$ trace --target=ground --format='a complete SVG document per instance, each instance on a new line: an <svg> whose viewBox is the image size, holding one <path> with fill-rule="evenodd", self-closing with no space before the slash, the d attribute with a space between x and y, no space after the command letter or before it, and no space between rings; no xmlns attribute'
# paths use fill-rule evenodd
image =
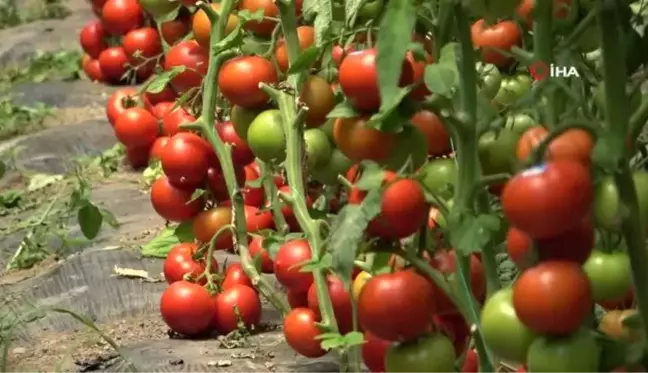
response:
<svg viewBox="0 0 648 373"><path fill-rule="evenodd" d="M13 72L2 75L13 77L0 82L11 101L0 101L0 160L10 167L0 182L0 345L0 350L8 345L8 360L7 371L122 371L132 369L140 371L216 371L220 372L267 371L337 371L332 357L314 360L297 357L286 344L279 329L280 319L270 307L264 308L263 327L249 336L211 337L196 341L183 340L169 334L158 312L159 297L166 284L160 280L161 263L159 259L141 258L139 247L163 228L165 223L154 213L140 182L140 173L110 159L83 168L83 180L91 180L92 201L114 214L120 225L117 229L103 227L100 236L92 242L78 241L80 228L74 224L75 218L57 210L45 219L37 220L46 206L67 198L78 185L70 175L80 157L97 159L115 144L115 138L103 112L103 103L114 88L93 84L83 79L43 78L25 71L38 52L78 51L77 31L94 16L85 0L69 0L63 4L67 11L54 10L35 14L39 0L30 0L20 4L16 11L23 16L6 19L11 9L0 4L0 21L5 27L0 30L0 70ZM52 216L59 217L54 221L65 228L65 241L47 236L39 247L60 247L62 241L70 244L58 255L49 255L29 269L5 269L29 231L41 229L43 221L52 222ZM71 310L87 319L85 324L64 313L39 311L44 307ZM123 275L123 269L140 270L145 276L136 277ZM97 164L111 170L108 176L97 171ZM31 260L44 252L36 250L26 259ZM106 335L103 339L92 327L96 327ZM18 194L21 199L17 206L12 201ZM14 78L29 74L30 80ZM218 262L224 261L227 254L222 254ZM111 346L108 340L115 343L118 351ZM71 59L65 54L58 60Z"/></svg>

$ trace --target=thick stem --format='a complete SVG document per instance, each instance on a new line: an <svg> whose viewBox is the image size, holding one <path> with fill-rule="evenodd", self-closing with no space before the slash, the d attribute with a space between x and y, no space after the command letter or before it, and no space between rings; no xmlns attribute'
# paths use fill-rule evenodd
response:
<svg viewBox="0 0 648 373"><path fill-rule="evenodd" d="M536 61L542 61L548 68L554 60L553 47L554 34L553 33L553 4L554 0L536 0L534 10L534 22L533 31L534 53ZM545 95L547 99L545 125L552 130L557 124L558 118L558 112L557 107L558 105L555 87L550 86L545 89L549 90Z"/></svg>

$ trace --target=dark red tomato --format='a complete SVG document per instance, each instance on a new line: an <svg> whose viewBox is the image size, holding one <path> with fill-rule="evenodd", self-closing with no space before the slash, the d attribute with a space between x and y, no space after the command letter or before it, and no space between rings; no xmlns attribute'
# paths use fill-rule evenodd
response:
<svg viewBox="0 0 648 373"><path fill-rule="evenodd" d="M477 353L472 349L468 349L464 358L464 361L461 370L462 373L479 373L479 359Z"/></svg>
<svg viewBox="0 0 648 373"><path fill-rule="evenodd" d="M308 302L307 291L295 291L287 288L287 299L289 304L292 309L301 308L308 308Z"/></svg>
<svg viewBox="0 0 648 373"><path fill-rule="evenodd" d="M142 95L142 100L148 110L153 111L154 107L158 104L165 104L166 110L159 113L165 114L172 106L177 97L177 95L173 89L170 86L166 86L163 90L158 93L144 92ZM162 119L161 115L158 119ZM154 111L153 114L157 116Z"/></svg>
<svg viewBox="0 0 648 373"><path fill-rule="evenodd" d="M289 227L291 232L300 232L301 228L298 222L294 212L292 208L286 204L282 204L281 210L284 217ZM287 185L282 185L278 190L291 196L291 188ZM305 198L307 207L312 207L313 201L311 197L307 195Z"/></svg>
<svg viewBox="0 0 648 373"><path fill-rule="evenodd" d="M336 66L339 67L341 63L346 56L348 54L356 50L351 46L345 49L341 46L339 44L335 44L332 48L332 58Z"/></svg>
<svg viewBox="0 0 648 373"><path fill-rule="evenodd" d="M96 59L103 50L107 48L105 41L107 34L104 29L103 25L100 20L90 20L81 30L79 38L80 40L80 44L85 53L91 57Z"/></svg>
<svg viewBox="0 0 648 373"><path fill-rule="evenodd" d="M294 291L301 292L307 292L314 280L311 272L300 272L301 265L312 258L311 248L307 240L303 239L289 241L281 245L275 256L274 264L274 269L277 280L283 285Z"/></svg>
<svg viewBox="0 0 648 373"><path fill-rule="evenodd" d="M149 159L152 160L160 160L163 150L170 138L170 137L166 136L162 136L157 138L153 145L150 149L149 154Z"/></svg>
<svg viewBox="0 0 648 373"><path fill-rule="evenodd" d="M385 363L385 358L387 351L392 345L393 343L379 338L368 332L364 332L364 338L365 342L361 347L361 354L363 362L371 372L386 372Z"/></svg>
<svg viewBox="0 0 648 373"><path fill-rule="evenodd" d="M449 251L436 251L430 262L433 267L448 277L449 282L454 283L452 287L458 289L459 287L457 283L458 279L449 277L456 274L457 269L456 264L456 253L454 249ZM475 255L471 255L470 259L470 268L471 274L470 283L473 294L476 299L482 300L485 294L486 287L484 270L481 262ZM437 289L434 284L437 297L436 301L437 305L437 312L439 315L450 314L456 314L458 311L450 299L445 295L441 289Z"/></svg>
<svg viewBox="0 0 648 373"><path fill-rule="evenodd" d="M454 313L456 314L436 315L433 316L433 321L436 327L451 340L455 349L455 354L458 356L464 352L471 336L470 330L464 318L460 314Z"/></svg>
<svg viewBox="0 0 648 373"><path fill-rule="evenodd" d="M147 81L153 74L155 70L156 64L152 62L151 63L145 64L142 66L138 67L135 71L135 75L136 81L137 83L141 83Z"/></svg>
<svg viewBox="0 0 648 373"><path fill-rule="evenodd" d="M293 350L301 355L311 358L317 358L326 354L326 351L321 348L320 342L317 338L322 332L316 324L319 320L314 312L308 308L293 308L284 319L283 326L284 335L287 343Z"/></svg>
<svg viewBox="0 0 648 373"><path fill-rule="evenodd" d="M197 279L205 270L206 266L205 257L196 259L194 257L198 249L198 245L193 243L181 243L171 248L164 262L163 269L164 277L168 284L183 280L185 275L190 275L193 279ZM218 273L218 264L215 257L212 260L212 273ZM200 284L205 284L207 279L201 279Z"/></svg>
<svg viewBox="0 0 648 373"><path fill-rule="evenodd" d="M201 211L204 206L205 202L203 198L192 199L193 190L184 190L177 188L170 183L165 175L155 181L152 185L150 193L151 202L156 213L166 220L178 222L182 222L193 218Z"/></svg>
<svg viewBox="0 0 648 373"><path fill-rule="evenodd" d="M333 307L334 315L336 319L339 332L343 335L352 331L353 329L353 317L351 296L344 286L341 280L333 276L327 276L328 293ZM319 301L315 284L313 282L308 291L308 306L316 315L320 315Z"/></svg>
<svg viewBox="0 0 648 373"><path fill-rule="evenodd" d="M86 75L91 81L96 82L104 82L105 80L103 73L101 69L100 64L98 59L88 59L83 65L83 70Z"/></svg>
<svg viewBox="0 0 648 373"><path fill-rule="evenodd" d="M450 136L442 120L434 112L426 110L421 110L412 117L410 121L415 126L424 134L427 140L428 148L428 155L435 156L439 156L449 154L451 150Z"/></svg>
<svg viewBox="0 0 648 373"><path fill-rule="evenodd" d="M129 31L138 28L142 26L144 22L144 12L139 3L138 0L107 0L103 6L102 11L102 21L106 30L111 34L116 35L124 35Z"/></svg>
<svg viewBox="0 0 648 373"><path fill-rule="evenodd" d="M634 289L631 288L623 299L615 299L608 301L598 301L597 303L607 310L624 310L632 308L635 299L634 293Z"/></svg>
<svg viewBox="0 0 648 373"><path fill-rule="evenodd" d="M123 81L124 75L128 72L129 64L128 57L122 46L115 46L113 47L108 47L101 52L98 58L100 68L105 81L109 83L115 84Z"/></svg>
<svg viewBox="0 0 648 373"><path fill-rule="evenodd" d="M161 121L165 115L170 112L174 105L174 102L160 102L151 107L150 109L151 113L157 118ZM162 131L164 135L167 135L163 127Z"/></svg>
<svg viewBox="0 0 648 373"><path fill-rule="evenodd" d="M172 136L164 149L161 159L161 167L171 183L179 187L193 189L202 185L206 179L209 166L209 154L210 148L208 143L198 135L188 132L184 132Z"/></svg>
<svg viewBox="0 0 648 373"><path fill-rule="evenodd" d="M578 263L563 261L546 261L526 270L521 274L513 286L513 304L517 315L521 322L534 332L541 334L550 334L565 335L573 333L580 328L591 312L593 304L591 287L587 276Z"/></svg>
<svg viewBox="0 0 648 373"><path fill-rule="evenodd" d="M134 169L139 169L143 168L147 166L149 161L150 145L146 145L139 147L130 147L126 149L126 158L129 165Z"/></svg>
<svg viewBox="0 0 648 373"><path fill-rule="evenodd" d="M219 71L218 84L224 97L233 104L246 108L254 108L264 105L269 99L268 95L259 88L259 83L274 84L278 82L278 77L273 64L269 60L259 56L239 56L227 61Z"/></svg>
<svg viewBox="0 0 648 373"><path fill-rule="evenodd" d="M277 23L275 19L279 18L279 10L273 0L243 0L239 2L238 10L246 10L252 13L262 10L265 17L269 17L261 21L253 21L245 23L245 29L253 32L258 35L270 37ZM267 19L269 18L275 18L273 19Z"/></svg>
<svg viewBox="0 0 648 373"><path fill-rule="evenodd" d="M353 106L360 111L369 112L375 112L380 106L380 95L378 85L378 74L376 62L377 50L374 48L359 51L355 51L348 54L341 63L339 69L339 83L343 93ZM404 61L403 64L400 82L401 86L405 86L411 84L414 78L412 66L408 61Z"/></svg>
<svg viewBox="0 0 648 373"><path fill-rule="evenodd" d="M536 240L538 261L559 260L572 261L582 265L586 262L592 252L595 241L595 231L590 219L586 218L578 225L571 229L556 236ZM511 260L520 268L527 268L530 264L529 260L533 241L526 233L512 226L508 232L506 241L507 251Z"/></svg>
<svg viewBox="0 0 648 373"><path fill-rule="evenodd" d="M242 191L245 203L247 205L258 207L264 203L265 199L265 195L264 190L262 186L258 187L253 187L246 185ZM245 176L246 181L249 182L257 180L260 176L253 166L249 165L244 166Z"/></svg>
<svg viewBox="0 0 648 373"><path fill-rule="evenodd" d="M435 312L435 290L431 283L424 277L410 270L385 274L380 274L369 279L360 292L357 304L358 310L358 319L361 326L367 331L382 339L389 341L403 341L415 338L429 331L432 325L431 315Z"/></svg>
<svg viewBox="0 0 648 373"><path fill-rule="evenodd" d="M206 332L211 324L216 310L216 306L214 300L207 290L207 289L200 285L185 281L177 281L166 288L162 295L160 302L160 309L162 317L166 324L175 332L183 335L190 336L198 335Z"/></svg>
<svg viewBox="0 0 648 373"><path fill-rule="evenodd" d="M129 87L120 88L110 95L107 101L105 112L111 126L114 126L119 116L127 109L137 106L139 102L136 89Z"/></svg>
<svg viewBox="0 0 648 373"><path fill-rule="evenodd" d="M253 288L241 284L237 284L225 289L216 298L216 303L215 324L217 331L223 335L228 334L238 329L238 321L241 320L246 328L255 327L260 323L262 306L259 296Z"/></svg>
<svg viewBox="0 0 648 373"><path fill-rule="evenodd" d="M189 33L190 29L190 18L188 17L179 16L177 19L170 21L164 22L161 26L161 31L162 37L167 44L172 45L181 40Z"/></svg>
<svg viewBox="0 0 648 373"><path fill-rule="evenodd" d="M233 144L232 153L233 161L238 164L242 165L246 165L254 160L254 155L246 142L237 135L232 122L228 121L215 124L215 127L219 136L223 142Z"/></svg>
<svg viewBox="0 0 648 373"><path fill-rule="evenodd" d="M229 195L223 174L219 164L212 162L212 167L210 167L207 173L207 178L208 186L214 198L218 201L229 201ZM245 182L245 172L242 166L234 165L235 175L238 184L241 188Z"/></svg>
<svg viewBox="0 0 648 373"><path fill-rule="evenodd" d="M500 49L504 51L509 51L514 46L518 46L521 44L522 34L516 22L505 20L489 26L482 18L473 24L471 31L473 44L478 48L482 48L482 57L485 62L501 67L507 67L513 60L512 58L504 55L494 49Z"/></svg>
<svg viewBox="0 0 648 373"><path fill-rule="evenodd" d="M125 110L118 118L114 127L115 134L118 140L127 147L141 147L152 146L158 135L159 130L157 120L152 114L142 107L134 107Z"/></svg>
<svg viewBox="0 0 648 373"><path fill-rule="evenodd" d="M543 238L555 236L572 228L581 223L584 218L589 212L592 204L593 190L589 169L577 162L560 160L551 162L522 171L509 180L504 189L501 197L504 213L511 224L524 231L533 238Z"/></svg>
<svg viewBox="0 0 648 373"><path fill-rule="evenodd" d="M154 57L162 52L162 47L161 40L155 28L148 27L141 28L129 31L122 39L122 44L125 51L133 65L138 65L142 63L148 58Z"/></svg>
<svg viewBox="0 0 648 373"><path fill-rule="evenodd" d="M226 268L224 280L222 286L223 289L226 290L236 286L242 285L250 288L255 289L251 280L244 270L240 263L231 263Z"/></svg>
<svg viewBox="0 0 648 373"><path fill-rule="evenodd" d="M172 111L168 111L163 117L163 124L162 122L163 133L169 136L172 136L180 132L187 132L183 129L180 126L187 123L191 123L196 121L196 118L192 115L188 113L183 107L178 107Z"/></svg>
<svg viewBox="0 0 648 373"><path fill-rule="evenodd" d="M274 262L270 256L268 251L263 247L263 242L264 238L260 236L255 236L257 237L252 238L249 244L249 252L253 259L258 257L261 267L261 271L264 273L274 273Z"/></svg>
<svg viewBox="0 0 648 373"><path fill-rule="evenodd" d="M358 117L354 118L337 118L334 123L333 130L333 137L336 146L346 157L355 162L360 162L366 160L370 160L378 162L388 159L392 154L396 147L398 138L396 134L378 130L367 125L368 117Z"/></svg>
<svg viewBox="0 0 648 373"><path fill-rule="evenodd" d="M185 71L175 76L172 80L172 85L177 91L182 93L192 88L200 86L203 78L207 71L209 57L206 51L194 40L188 40L177 43L168 50L165 57L164 65L164 69L168 71L175 67L184 66L187 68Z"/></svg>
<svg viewBox="0 0 648 373"><path fill-rule="evenodd" d="M231 208L226 206L217 206L199 213L192 222L192 229L194 236L198 242L206 244L210 243L214 236L224 227L231 224L232 216ZM231 231L224 231L219 234L219 238L217 239L215 248L218 250L222 250L231 249L233 244Z"/></svg>

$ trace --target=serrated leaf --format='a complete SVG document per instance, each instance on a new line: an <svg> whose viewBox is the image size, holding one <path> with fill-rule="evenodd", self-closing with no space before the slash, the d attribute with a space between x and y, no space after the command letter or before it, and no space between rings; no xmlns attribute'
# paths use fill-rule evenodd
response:
<svg viewBox="0 0 648 373"><path fill-rule="evenodd" d="M85 238L90 239L94 239L98 234L100 230L103 220L103 216L100 211L98 207L88 200L83 206L79 209L77 219L81 230Z"/></svg>
<svg viewBox="0 0 648 373"><path fill-rule="evenodd" d="M466 255L477 252L491 241L500 228L501 223L498 217L493 215L480 215L476 217L465 213L458 222L449 218L450 241L454 248L459 252Z"/></svg>
<svg viewBox="0 0 648 373"><path fill-rule="evenodd" d="M315 38L315 46L320 47L324 45L328 39L330 33L332 21L332 16L330 8L321 3L319 6L319 10L314 22ZM332 0L320 0L319 1L328 3Z"/></svg>
<svg viewBox="0 0 648 373"><path fill-rule="evenodd" d="M328 113L327 118L354 118L360 115L351 105L348 101L343 101L337 105Z"/></svg>
<svg viewBox="0 0 648 373"><path fill-rule="evenodd" d="M312 18L316 15L319 3L319 0L303 0L302 9L302 13L303 17L307 20L312 20Z"/></svg>
<svg viewBox="0 0 648 373"><path fill-rule="evenodd" d="M120 225L119 221L116 218L109 210L102 208L101 207L100 211L102 215L105 222L110 226L115 229L119 227Z"/></svg>
<svg viewBox="0 0 648 373"><path fill-rule="evenodd" d="M189 221L178 224L173 231L173 235L177 238L179 242L184 243L189 242L193 242L195 239L193 232L192 222Z"/></svg>
<svg viewBox="0 0 648 373"><path fill-rule="evenodd" d="M460 47L459 43L455 42L451 42L446 44L441 48L440 52L439 63L449 63L456 64L456 57L459 51L459 47Z"/></svg>
<svg viewBox="0 0 648 373"><path fill-rule="evenodd" d="M449 98L451 97L453 92L457 85L458 79L455 66L448 63L440 63L431 64L427 65L425 69L424 79L426 87L433 93Z"/></svg>
<svg viewBox="0 0 648 373"><path fill-rule="evenodd" d="M365 0L346 0L344 1L345 7L345 16L346 20L345 21L347 25L350 25L351 21L361 8L367 1Z"/></svg>
<svg viewBox="0 0 648 373"><path fill-rule="evenodd" d="M295 63L290 65L287 74L292 74L301 72L309 70L314 64L317 60L319 55L320 50L317 46L312 46L304 50L303 50L295 62Z"/></svg>
<svg viewBox="0 0 648 373"><path fill-rule="evenodd" d="M365 342L363 333L361 333L357 331L353 331L348 333L343 336L345 345L348 347L365 344Z"/></svg>
<svg viewBox="0 0 648 373"><path fill-rule="evenodd" d="M368 163L364 165L361 176L354 184L354 186L361 190L367 190L378 189L382 186L386 176L386 172L376 164L372 163Z"/></svg>
<svg viewBox="0 0 648 373"><path fill-rule="evenodd" d="M167 255L171 248L178 244L186 242L192 242L195 240L190 222L186 222L178 225L165 227L157 236L141 247L140 251L142 256L147 257L166 258Z"/></svg>
<svg viewBox="0 0 648 373"><path fill-rule="evenodd" d="M144 92L155 93L159 93L163 91L167 86L173 78L182 73L186 70L186 66L182 65L183 66L176 66L155 76L151 79L148 82L140 91L140 93Z"/></svg>
<svg viewBox="0 0 648 373"><path fill-rule="evenodd" d="M264 14L264 9L259 9L254 12L250 12L250 11L245 9L237 12L237 16L242 20L242 23L246 23L249 22L254 21L258 22L263 20L264 18L265 12Z"/></svg>
<svg viewBox="0 0 648 373"><path fill-rule="evenodd" d="M323 339L320 344L321 348L327 351L340 348L344 346L344 337L338 334L337 336Z"/></svg>

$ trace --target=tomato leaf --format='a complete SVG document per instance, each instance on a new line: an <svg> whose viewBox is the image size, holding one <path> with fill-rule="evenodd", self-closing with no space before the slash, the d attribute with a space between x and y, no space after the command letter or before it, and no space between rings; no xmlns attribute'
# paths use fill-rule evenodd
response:
<svg viewBox="0 0 648 373"><path fill-rule="evenodd" d="M463 254L468 255L475 252L479 252L480 248L490 243L495 235L499 232L501 221L497 216L484 214L475 217L469 214L465 214L460 217L458 221L454 219L449 219L450 238L450 242L457 251Z"/></svg>
<svg viewBox="0 0 648 373"><path fill-rule="evenodd" d="M367 126L383 131L397 133L401 131L403 126L411 117L411 115L404 117L400 111L402 100L410 93L414 86L409 86L405 88L398 88L395 98L392 105L382 105L378 113L374 114L367 122Z"/></svg>
<svg viewBox="0 0 648 373"><path fill-rule="evenodd" d="M451 97L458 83L458 76L454 63L446 62L441 62L427 65L425 69L424 80L427 88L433 93L449 98Z"/></svg>
<svg viewBox="0 0 648 373"><path fill-rule="evenodd" d="M250 12L250 11L245 9L237 12L237 16L244 22L241 23L246 23L252 21L262 21L264 17L264 10L260 9L254 12Z"/></svg>
<svg viewBox="0 0 648 373"><path fill-rule="evenodd" d="M277 235L270 235L272 236L265 237L262 242L262 248L266 250L271 258L274 260L279 249L284 242L286 242L284 238Z"/></svg>
<svg viewBox="0 0 648 373"><path fill-rule="evenodd" d="M340 348L344 346L345 342L343 336L338 333L323 333L315 337L321 341L321 348L327 351Z"/></svg>
<svg viewBox="0 0 648 373"><path fill-rule="evenodd" d="M166 258L167 255L171 248L178 244L188 242L192 242L196 239L193 234L191 225L189 222L185 222L178 225L165 227L156 237L141 247L140 252L142 256L147 257Z"/></svg>
<svg viewBox="0 0 648 373"><path fill-rule="evenodd" d="M343 336L345 346L350 347L364 344L365 342L363 333L361 333L357 331L353 331L348 333Z"/></svg>
<svg viewBox="0 0 648 373"><path fill-rule="evenodd" d="M161 24L166 22L175 20L178 16L181 6L179 2L178 1L177 5L178 6L169 12L155 17L154 16L156 24Z"/></svg>
<svg viewBox="0 0 648 373"><path fill-rule="evenodd" d="M382 185L384 181L386 173L381 167L374 163L370 162L365 162L367 163L363 163L362 173L360 177L354 185L361 190L365 190L379 189Z"/></svg>
<svg viewBox="0 0 648 373"><path fill-rule="evenodd" d="M233 30L224 38L211 48L212 56L216 56L225 51L230 49L234 46L240 45L243 35L241 22L238 22L234 30Z"/></svg>
<svg viewBox="0 0 648 373"><path fill-rule="evenodd" d="M327 41L331 32L331 26L333 22L333 0L317 0L317 14L314 20L313 24L315 31L315 45L319 47L323 46Z"/></svg>
<svg viewBox="0 0 648 373"><path fill-rule="evenodd" d="M345 8L345 12L346 24L352 26L351 23L354 17L362 7L362 6L368 2L367 0L345 0L344 2Z"/></svg>
<svg viewBox="0 0 648 373"><path fill-rule="evenodd" d="M352 118L356 117L360 115L351 105L348 101L345 100L337 105L331 110L327 116L327 118Z"/></svg>
<svg viewBox="0 0 648 373"><path fill-rule="evenodd" d="M172 79L186 70L186 66L176 66L155 76L151 79L140 89L139 94L142 94L143 92L156 93L160 93L169 84Z"/></svg>
<svg viewBox="0 0 648 373"><path fill-rule="evenodd" d="M316 16L318 8L318 1L320 0L304 0L302 6L302 12L303 16L306 20L310 21Z"/></svg>
<svg viewBox="0 0 648 373"><path fill-rule="evenodd" d="M295 62L288 68L287 74L292 74L301 72L309 70L317 60L320 52L319 48L315 46L311 46L305 50L303 50Z"/></svg>
<svg viewBox="0 0 648 373"><path fill-rule="evenodd" d="M378 78L381 101L381 112L391 111L400 101L400 81L403 65L408 48L411 42L416 22L416 9L412 0L400 0L387 2L384 16L382 20L377 39L377 62ZM394 28L393 25L400 25Z"/></svg>
<svg viewBox="0 0 648 373"><path fill-rule="evenodd" d="M191 200L187 203L190 203L201 198L206 194L206 190L204 189L198 188L192 193Z"/></svg>
<svg viewBox="0 0 648 373"><path fill-rule="evenodd" d="M103 218L103 221L113 228L117 229L120 225L119 221L116 218L109 210L103 208L99 208L100 212Z"/></svg>
<svg viewBox="0 0 648 373"><path fill-rule="evenodd" d="M427 60L428 54L423 45L419 42L411 42L408 48L409 51L411 52L414 59L416 61L426 62Z"/></svg>
<svg viewBox="0 0 648 373"><path fill-rule="evenodd" d="M460 49L459 50L460 45L456 42L451 42L446 44L441 48L440 53L439 62L456 64L456 57Z"/></svg>
<svg viewBox="0 0 648 373"><path fill-rule="evenodd" d="M98 234L100 230L103 220L103 216L100 211L98 207L91 202L86 200L85 204L79 209L77 219L84 237L88 239L94 239Z"/></svg>
<svg viewBox="0 0 648 373"><path fill-rule="evenodd" d="M316 270L325 270L331 267L332 259L331 254L327 253L322 256L322 259L311 259L301 263L296 264L294 267L299 267L299 272L312 272Z"/></svg>

